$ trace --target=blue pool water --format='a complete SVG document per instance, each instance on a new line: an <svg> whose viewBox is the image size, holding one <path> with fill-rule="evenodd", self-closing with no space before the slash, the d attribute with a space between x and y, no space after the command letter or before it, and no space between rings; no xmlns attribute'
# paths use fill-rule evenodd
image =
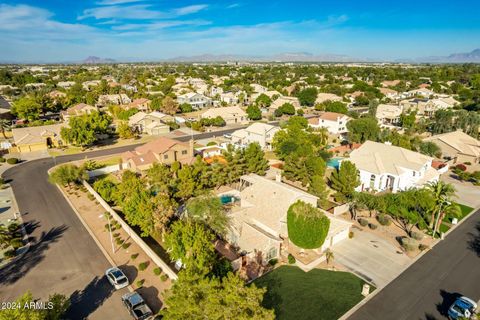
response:
<svg viewBox="0 0 480 320"><path fill-rule="evenodd" d="M221 198L220 199L222 204L227 204L238 201L239 199L232 195L223 195L219 197Z"/></svg>
<svg viewBox="0 0 480 320"><path fill-rule="evenodd" d="M327 161L327 166L333 168L338 169L339 167L339 163L341 159L342 161L342 158L332 158Z"/></svg>

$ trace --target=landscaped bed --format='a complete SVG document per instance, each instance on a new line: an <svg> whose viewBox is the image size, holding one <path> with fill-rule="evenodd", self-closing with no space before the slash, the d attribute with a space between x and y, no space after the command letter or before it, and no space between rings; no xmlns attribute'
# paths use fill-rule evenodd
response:
<svg viewBox="0 0 480 320"><path fill-rule="evenodd" d="M267 287L267 292L264 298L263 305L268 308L273 308L277 319L311 319L326 320L337 319L340 317L364 298L361 294L362 287L365 282L361 279L352 274L347 272L331 271L318 269L314 269L306 273L297 267L289 266L282 266L253 282L258 287ZM371 287L371 292L375 289Z"/></svg>
<svg viewBox="0 0 480 320"><path fill-rule="evenodd" d="M440 226L440 232L446 233L451 227L451 222L453 219L453 217L447 216L444 220ZM457 204L460 206L461 210L461 216L457 217L457 220L460 221L466 217L469 213L473 211L473 208L470 207L462 204Z"/></svg>

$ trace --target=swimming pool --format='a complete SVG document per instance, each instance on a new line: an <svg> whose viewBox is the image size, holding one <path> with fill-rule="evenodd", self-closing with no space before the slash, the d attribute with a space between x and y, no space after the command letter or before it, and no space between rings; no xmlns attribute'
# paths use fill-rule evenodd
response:
<svg viewBox="0 0 480 320"><path fill-rule="evenodd" d="M236 202L237 201L239 201L240 200L236 197L232 195L228 195L229 194L225 195L221 195L220 198L221 202L223 205Z"/></svg>
<svg viewBox="0 0 480 320"><path fill-rule="evenodd" d="M327 166L333 168L338 169L339 167L340 161L344 159L342 158L332 158L327 161Z"/></svg>

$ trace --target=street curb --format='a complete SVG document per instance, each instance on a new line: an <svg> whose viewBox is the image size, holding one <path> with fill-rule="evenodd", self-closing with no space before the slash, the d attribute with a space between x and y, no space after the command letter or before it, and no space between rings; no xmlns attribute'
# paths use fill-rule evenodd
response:
<svg viewBox="0 0 480 320"><path fill-rule="evenodd" d="M62 194L64 198L73 210L77 216L80 221L93 239L102 252L103 254L111 265L112 267L116 267L115 263L104 247L103 247L98 239L85 221L63 190L57 183L56 185L58 189L59 189ZM130 285L127 287L131 293L134 291L133 287Z"/></svg>
<svg viewBox="0 0 480 320"><path fill-rule="evenodd" d="M341 317L340 316L339 320L346 320L365 304L380 292L387 286L396 279L428 252L433 249L436 245L442 241L442 239L435 239L434 243L431 245L430 249L422 251L410 262L402 272L392 279L382 287L377 287L377 289L362 300ZM449 234L465 221L480 210L480 206L478 206L475 208L457 224L452 226L444 235L444 237L448 236Z"/></svg>
<svg viewBox="0 0 480 320"><path fill-rule="evenodd" d="M27 239L29 238L25 228L23 219L20 212L13 189L9 183L8 185L8 189L9 187L12 194L12 207L15 209L13 210L19 214L18 218L16 218L20 220L21 229L23 236L23 240L27 241L27 244L23 247L25 247L25 251L23 251L20 255L16 256L15 257L15 258L5 262L4 264L0 264L0 269L2 269L7 266L16 261L19 260L24 257L26 253L30 250L31 244L31 242Z"/></svg>

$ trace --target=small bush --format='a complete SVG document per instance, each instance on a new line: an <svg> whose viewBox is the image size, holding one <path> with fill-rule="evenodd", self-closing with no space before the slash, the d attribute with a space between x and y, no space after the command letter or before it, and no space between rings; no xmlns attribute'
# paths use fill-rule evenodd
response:
<svg viewBox="0 0 480 320"><path fill-rule="evenodd" d="M374 230L377 229L378 226L377 225L373 223L369 223L368 225L370 229Z"/></svg>
<svg viewBox="0 0 480 320"><path fill-rule="evenodd" d="M123 243L122 246L123 249L128 249L130 247L131 243L127 242L125 243Z"/></svg>
<svg viewBox="0 0 480 320"><path fill-rule="evenodd" d="M23 242L21 238L15 238L10 241L10 245L15 249L17 249L23 246Z"/></svg>
<svg viewBox="0 0 480 320"><path fill-rule="evenodd" d="M361 218L359 218L358 221L361 226L366 227L368 224L368 220Z"/></svg>
<svg viewBox="0 0 480 320"><path fill-rule="evenodd" d="M350 231L348 237L349 235L349 239L352 239L354 236L354 232L352 231Z"/></svg>
<svg viewBox="0 0 480 320"><path fill-rule="evenodd" d="M117 245L121 245L123 241L120 237L118 238L117 239L116 237L115 242Z"/></svg>
<svg viewBox="0 0 480 320"><path fill-rule="evenodd" d="M89 193L87 196L88 199L93 201L95 198L93 195L94 194Z"/></svg>
<svg viewBox="0 0 480 320"><path fill-rule="evenodd" d="M140 255L137 253L133 254L129 257L133 260L134 260Z"/></svg>
<svg viewBox="0 0 480 320"><path fill-rule="evenodd" d="M153 273L157 276L161 275L162 271L159 267L157 267L153 269Z"/></svg>
<svg viewBox="0 0 480 320"><path fill-rule="evenodd" d="M5 163L6 161L6 159L4 157L0 157L0 163Z"/></svg>
<svg viewBox="0 0 480 320"><path fill-rule="evenodd" d="M169 277L168 276L167 274L164 274L160 276L160 279L165 282L166 281L167 281Z"/></svg>
<svg viewBox="0 0 480 320"><path fill-rule="evenodd" d="M144 279L140 279L142 280L137 280L136 283L137 288L138 288L142 287L145 281Z"/></svg>
<svg viewBox="0 0 480 320"><path fill-rule="evenodd" d="M418 248L418 243L416 239L406 237L402 239L402 247L407 251L413 251Z"/></svg>
<svg viewBox="0 0 480 320"><path fill-rule="evenodd" d="M268 262L271 266L275 266L278 262L278 259L274 259L276 258L269 260Z"/></svg>
<svg viewBox="0 0 480 320"><path fill-rule="evenodd" d="M418 241L421 241L424 237L424 236L421 232L417 232L413 231L410 234L410 236L414 239Z"/></svg>
<svg viewBox="0 0 480 320"><path fill-rule="evenodd" d="M16 164L20 161L16 158L8 158L6 161L7 163L12 165L15 164Z"/></svg>
<svg viewBox="0 0 480 320"><path fill-rule="evenodd" d="M389 226L392 222L390 216L383 214L377 216L377 219L380 224L380 225L385 226Z"/></svg>
<svg viewBox="0 0 480 320"><path fill-rule="evenodd" d="M289 254L288 257L288 263L290 264L294 264L296 261L295 257L293 255Z"/></svg>
<svg viewBox="0 0 480 320"><path fill-rule="evenodd" d="M113 237L116 238L120 237L120 233L116 232L118 233L113 233Z"/></svg>
<svg viewBox="0 0 480 320"><path fill-rule="evenodd" d="M471 165L471 162L467 161L467 162L462 163L465 165Z"/></svg>
<svg viewBox="0 0 480 320"><path fill-rule="evenodd" d="M424 244L419 244L419 247L418 247L420 251L423 251L429 249L429 246Z"/></svg>
<svg viewBox="0 0 480 320"><path fill-rule="evenodd" d="M142 271L146 270L149 264L149 262L143 262L139 264L138 267L139 270Z"/></svg>
<svg viewBox="0 0 480 320"><path fill-rule="evenodd" d="M3 254L6 259L9 259L15 257L16 253L16 250L14 249L9 249L11 250L6 250Z"/></svg>
<svg viewBox="0 0 480 320"><path fill-rule="evenodd" d="M464 164L458 164L454 167L457 169L462 171L466 171L467 168L466 167Z"/></svg>

